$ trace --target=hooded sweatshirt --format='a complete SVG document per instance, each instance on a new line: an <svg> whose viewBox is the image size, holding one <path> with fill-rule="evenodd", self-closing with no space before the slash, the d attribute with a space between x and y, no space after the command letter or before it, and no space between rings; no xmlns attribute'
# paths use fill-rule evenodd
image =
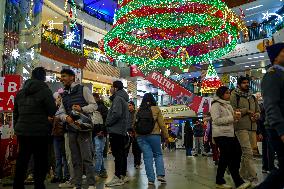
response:
<svg viewBox="0 0 284 189"><path fill-rule="evenodd" d="M129 96L125 90L119 90L111 97L112 103L112 104L107 116L106 123L108 133L113 134L126 135L130 124L130 115L128 107Z"/></svg>
<svg viewBox="0 0 284 189"><path fill-rule="evenodd" d="M233 118L234 112L233 108L230 104L230 101L226 101L218 97L214 97L213 103L210 111L212 119L212 136L215 137L223 137L221 136L230 137L234 137L234 116Z"/></svg>
<svg viewBox="0 0 284 189"><path fill-rule="evenodd" d="M48 116L54 116L57 110L56 104L51 91L48 87L46 83L40 80L30 79L25 82L23 89L19 91L15 99L14 114L14 119L15 131L16 135L29 136L46 136L50 135L51 129L48 120Z"/></svg>

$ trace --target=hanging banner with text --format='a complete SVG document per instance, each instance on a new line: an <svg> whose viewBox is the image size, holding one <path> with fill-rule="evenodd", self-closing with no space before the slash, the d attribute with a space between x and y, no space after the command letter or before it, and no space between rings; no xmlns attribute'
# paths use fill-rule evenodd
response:
<svg viewBox="0 0 284 189"><path fill-rule="evenodd" d="M22 79L20 75L7 75L3 77L0 77L0 112L3 111L13 111L14 105L14 100L16 95L20 88Z"/></svg>
<svg viewBox="0 0 284 189"><path fill-rule="evenodd" d="M154 85L158 87L174 98L177 99L179 104L183 104L188 106L191 109L197 113L199 111L199 107L202 100L202 97L194 95L193 93L186 89L181 86L173 81L165 77L161 74L157 72L152 72L154 73L151 73L145 78L149 81Z"/></svg>

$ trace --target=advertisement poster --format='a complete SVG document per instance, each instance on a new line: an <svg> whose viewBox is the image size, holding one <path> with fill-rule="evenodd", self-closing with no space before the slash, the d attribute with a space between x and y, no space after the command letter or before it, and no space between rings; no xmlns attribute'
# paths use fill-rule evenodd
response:
<svg viewBox="0 0 284 189"><path fill-rule="evenodd" d="M14 108L14 103L15 97L20 88L22 81L22 77L18 75L7 75L0 78L0 179L5 177L9 177L14 174L14 169L16 160L17 148L17 143L16 138L14 134L13 123L13 114L12 112Z"/></svg>

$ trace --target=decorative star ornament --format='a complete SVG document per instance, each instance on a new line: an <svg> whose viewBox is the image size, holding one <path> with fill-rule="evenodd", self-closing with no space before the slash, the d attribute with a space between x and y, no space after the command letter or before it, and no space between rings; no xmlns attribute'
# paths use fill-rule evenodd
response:
<svg viewBox="0 0 284 189"><path fill-rule="evenodd" d="M18 49L13 49L13 50L11 54L14 59L17 59L20 55L20 54Z"/></svg>
<svg viewBox="0 0 284 189"><path fill-rule="evenodd" d="M34 47L32 47L31 51L26 54L30 55L31 59L34 60L34 54L35 56Z"/></svg>
<svg viewBox="0 0 284 189"><path fill-rule="evenodd" d="M54 28L54 22L55 21L51 20L47 23L49 23L49 27L48 28L49 30L53 30Z"/></svg>
<svg viewBox="0 0 284 189"><path fill-rule="evenodd" d="M263 14L263 18L261 19L264 19L268 21L270 16L271 16L268 11L265 13L261 13Z"/></svg>
<svg viewBox="0 0 284 189"><path fill-rule="evenodd" d="M66 45L71 45L71 44L74 40L75 36L74 32L70 32L66 35L66 39L64 40Z"/></svg>
<svg viewBox="0 0 284 189"><path fill-rule="evenodd" d="M167 77L169 77L171 73L171 71L167 69L168 70L166 70L164 75Z"/></svg>
<svg viewBox="0 0 284 189"><path fill-rule="evenodd" d="M283 21L283 17L280 15L276 13L270 13L267 11L266 13L262 13L263 15L263 19L267 20L268 21L271 16L276 16L277 18L276 17L277 22L274 24L276 25L282 22Z"/></svg>

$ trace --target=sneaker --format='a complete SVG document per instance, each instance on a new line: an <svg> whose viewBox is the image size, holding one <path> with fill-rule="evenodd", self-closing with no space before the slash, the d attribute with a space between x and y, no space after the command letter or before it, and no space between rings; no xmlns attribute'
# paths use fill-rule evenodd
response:
<svg viewBox="0 0 284 189"><path fill-rule="evenodd" d="M75 186L69 181L67 181L64 183L59 184L59 188L72 188Z"/></svg>
<svg viewBox="0 0 284 189"><path fill-rule="evenodd" d="M108 178L108 175L106 171L105 172L101 172L98 176L102 178Z"/></svg>
<svg viewBox="0 0 284 189"><path fill-rule="evenodd" d="M89 186L88 189L96 189L96 187L94 186Z"/></svg>
<svg viewBox="0 0 284 189"><path fill-rule="evenodd" d="M136 169L140 169L141 168L140 165L136 165L135 168Z"/></svg>
<svg viewBox="0 0 284 189"><path fill-rule="evenodd" d="M86 179L87 178L85 174L84 176L83 174L82 179Z"/></svg>
<svg viewBox="0 0 284 189"><path fill-rule="evenodd" d="M114 176L112 180L109 182L105 184L105 186L110 187L116 186L120 186L124 184L124 181L116 176Z"/></svg>
<svg viewBox="0 0 284 189"><path fill-rule="evenodd" d="M164 176L159 176L158 175L157 180L161 182L161 184L166 184L166 181Z"/></svg>
<svg viewBox="0 0 284 189"><path fill-rule="evenodd" d="M267 170L262 170L262 173L265 174L269 174L271 172Z"/></svg>
<svg viewBox="0 0 284 189"><path fill-rule="evenodd" d="M122 179L124 183L126 183L130 181L130 178L127 176L121 176Z"/></svg>
<svg viewBox="0 0 284 189"><path fill-rule="evenodd" d="M225 184L216 184L216 189L232 189L232 186Z"/></svg>
<svg viewBox="0 0 284 189"><path fill-rule="evenodd" d="M23 182L26 184L33 184L34 183L33 174L29 174L25 181Z"/></svg>
<svg viewBox="0 0 284 189"><path fill-rule="evenodd" d="M247 189L251 187L251 183L250 182L246 182L247 183L244 183L240 186L236 188L238 189Z"/></svg>
<svg viewBox="0 0 284 189"><path fill-rule="evenodd" d="M149 180L148 185L154 186L156 184L152 181L150 181Z"/></svg>

